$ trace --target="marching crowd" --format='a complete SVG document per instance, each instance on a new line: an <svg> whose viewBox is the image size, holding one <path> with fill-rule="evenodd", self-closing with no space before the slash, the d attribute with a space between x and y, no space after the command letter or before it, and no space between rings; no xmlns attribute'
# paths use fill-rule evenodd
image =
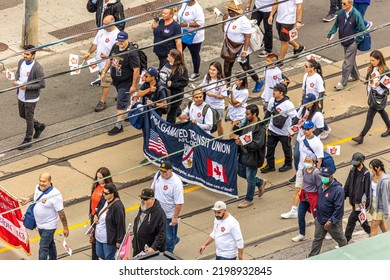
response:
<svg viewBox="0 0 390 280"><path fill-rule="evenodd" d="M123 123L132 95L140 98L142 103L153 107L160 116L166 115L166 120L173 124L176 120L192 122L211 134L215 125L218 136L225 135L222 120L231 122L229 137L239 146L238 175L247 180L247 191L244 200L238 204L238 209L253 206L256 187L259 197L263 196L268 181L257 176L259 167L261 174L275 172L275 150L280 141L284 155L284 163L278 172L287 172L295 167L295 174L288 182L295 184L291 210L280 215L283 219L298 218L299 234L291 240L295 242L305 240L305 216L308 211L315 219L315 233L310 256L319 254L327 232L342 247L350 241L357 220L371 237L376 235L379 227L383 233L388 230L385 221L388 217L390 192L389 180L382 161L374 158L366 167L364 155L358 152L352 155L350 172L344 186L336 179L334 162L324 150L323 141L332 131L324 119L325 84L320 63L314 59L307 59L304 68L301 104L298 111L288 96L289 79L282 73L283 60L290 44L293 48L293 54L298 55L306 48L290 38L293 30L302 28L302 0L292 0L275 5L273 0L248 1L246 9L265 7L253 13L251 18L264 25L264 46L257 56L265 58L266 66L262 80L250 64L249 55L255 52L250 45L252 30L251 22L243 13L241 5L232 0L226 5L227 13L222 19L233 19L222 24L224 38L221 56L223 63L212 61L202 81L193 91L192 101L182 111L181 104L184 99L184 91L188 84L200 80L201 48L205 37L204 30L196 29L205 26L205 16L202 8L196 0L191 0L181 6L176 16L174 7L162 10L161 17L154 20L151 27L155 45L153 51L159 62L159 67L147 67L143 54L131 43L123 25L113 25L99 30L84 59L96 52L97 60L106 59L99 63L99 78L90 84L102 86L102 95L95 112L105 111L110 84L114 85L117 92L117 122L107 134L114 135L123 132ZM150 188L142 190L140 208L133 224L133 257L157 251L173 251L179 241L178 232L179 215L184 201L183 184L168 161L162 162ZM113 259L126 233L125 212L116 187L107 168L102 166L95 174L95 182L92 187L89 214L94 230L92 238L92 259ZM213 231L199 249L201 254L210 243L215 242L217 259L243 259L244 240L238 221L228 212L225 202L217 201L212 209L215 217ZM352 139L360 145L371 126L376 113L380 114L387 127L382 137L390 136L390 123L386 108L388 88L379 81L389 70L381 52L377 50L370 52L370 63L365 77L369 101L366 123L360 135ZM338 29L340 40L365 30L373 25L363 19L364 13L357 8L370 1L347 0L331 1L331 9L323 21L336 21L325 38L329 42ZM30 147L32 138L38 138L46 127L34 118L34 110L39 98L40 89L45 87L44 79L39 82L18 87L19 114L27 123L26 137L18 148L23 149ZM41 236L39 259L56 259L56 251L53 239L59 216L68 235L67 222L60 200L44 206L51 210L50 219L43 217L43 211L36 207L36 219ZM344 59L341 81L334 86L336 90L343 90L348 82L360 79L356 63L357 48L365 41L365 34L343 41ZM88 10L96 13L97 26L111 24L124 18L120 1L88 0ZM18 66L15 86L43 77L43 69L35 59L34 46L29 46ZM248 104L249 91L248 75L255 83L252 93L262 92L264 122L260 118L260 110L257 104ZM36 200L51 183L51 175L43 173L32 197L20 199L22 203ZM273 52L272 32L274 17L281 46L279 55ZM352 208L344 234L343 228L344 202L348 197ZM191 75L183 57L186 47L190 53L193 67ZM236 60L243 70L232 75L232 69ZM360 215L366 211L372 215L371 225ZM137 92L137 84L142 72L144 81ZM242 140L244 135L250 135L250 141ZM292 139L296 136L295 145L292 149Z"/></svg>

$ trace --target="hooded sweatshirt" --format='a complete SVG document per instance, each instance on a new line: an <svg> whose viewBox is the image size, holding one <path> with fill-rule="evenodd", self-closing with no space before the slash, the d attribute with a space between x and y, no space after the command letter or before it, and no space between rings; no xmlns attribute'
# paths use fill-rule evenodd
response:
<svg viewBox="0 0 390 280"><path fill-rule="evenodd" d="M102 26L104 17L110 15L114 16L115 20L115 22L122 20L125 18L123 5L122 4L119 0L110 0L106 3L105 4L105 0L89 0L87 3L87 10L91 13L97 12L96 13L96 23L97 27L98 27ZM116 26L120 31L124 30L126 22L118 24Z"/></svg>

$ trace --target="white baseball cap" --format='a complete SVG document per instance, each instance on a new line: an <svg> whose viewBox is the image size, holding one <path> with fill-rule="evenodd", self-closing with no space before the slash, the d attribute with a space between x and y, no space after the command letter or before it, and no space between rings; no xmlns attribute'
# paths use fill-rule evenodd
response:
<svg viewBox="0 0 390 280"><path fill-rule="evenodd" d="M218 201L213 205L215 206L211 209L215 211L226 210L226 204L222 201Z"/></svg>

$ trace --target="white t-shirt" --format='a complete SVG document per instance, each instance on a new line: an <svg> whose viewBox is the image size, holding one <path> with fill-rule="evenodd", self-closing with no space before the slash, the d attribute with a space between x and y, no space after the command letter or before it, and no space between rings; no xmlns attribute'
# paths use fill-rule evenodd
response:
<svg viewBox="0 0 390 280"><path fill-rule="evenodd" d="M95 235L95 239L101 243L107 243L107 238L106 219L107 213L109 210L109 209L105 211L99 216L99 220L97 224L96 223ZM108 202L106 201L102 209L100 210L104 210L108 205Z"/></svg>
<svg viewBox="0 0 390 280"><path fill-rule="evenodd" d="M324 118L323 114L319 111L318 111L316 112L315 112L311 120L314 124L314 129L324 128ZM304 116L302 116L303 107L301 107L298 111L297 115L300 120L302 120L306 121L308 116L310 113L307 109ZM297 137L297 141L303 137L304 135L302 127L300 127Z"/></svg>
<svg viewBox="0 0 390 280"><path fill-rule="evenodd" d="M113 31L109 32L104 29L100 29L96 35L94 39L93 44L97 46L96 53L96 60L101 60L100 56L102 53L108 56L110 53L113 46L116 42L116 40L117 36L120 31L116 26ZM98 64L99 69L101 72L104 68L106 61L104 60Z"/></svg>
<svg viewBox="0 0 390 280"><path fill-rule="evenodd" d="M231 214L227 218L220 220L214 219L214 225L213 230L210 236L214 239L216 248L216 255L227 258L232 258L237 257L238 253L238 249L244 248L244 242L239 223Z"/></svg>
<svg viewBox="0 0 390 280"><path fill-rule="evenodd" d="M181 8L178 13L179 22L188 22L190 23L195 22L200 26L198 27L182 27L182 30L186 30L190 32L193 30L204 26L205 20L205 16L202 8L198 2L194 2L196 3L192 6L186 5L188 4L183 4ZM198 30L193 40L193 43L200 43L204 41L205 39L205 30Z"/></svg>
<svg viewBox="0 0 390 280"><path fill-rule="evenodd" d="M271 6L270 6L266 8L261 9L258 11L265 12L271 12L272 8L272 4L274 3L274 0L256 0L255 5L256 8L258 8L262 7L266 5L271 5Z"/></svg>
<svg viewBox="0 0 390 280"><path fill-rule="evenodd" d="M27 65L26 61L23 61L23 62L20 67L19 72L19 78L18 82L19 84L23 84L27 82L28 80L29 75L34 64L35 64L35 59L31 64ZM25 102L34 103L39 101L39 96L38 98L26 100L25 97L25 90L23 90L20 88L19 87L18 94L18 99L23 102Z"/></svg>
<svg viewBox="0 0 390 280"><path fill-rule="evenodd" d="M296 17L297 5L303 3L303 0L289 0L289 1L278 4L277 15L276 21L280 23L289 24L295 24L296 22Z"/></svg>
<svg viewBox="0 0 390 280"><path fill-rule="evenodd" d="M373 79L374 83L379 82L381 78L380 79L380 74L377 68L378 67L374 67L372 72L370 76L370 79ZM376 85L371 86L370 83L368 83L367 88L368 94L371 90L371 88L375 89L378 93L379 94L383 94L385 90L380 86L374 86Z"/></svg>
<svg viewBox="0 0 390 280"><path fill-rule="evenodd" d="M246 117L245 115L247 104L246 102L248 98L249 94L249 93L248 89L244 89L238 90L236 85L233 85L232 89L232 93L236 101L238 101L242 105L238 107L234 107L234 106L230 104L229 107L229 116L231 121L238 121L243 119Z"/></svg>
<svg viewBox="0 0 390 280"><path fill-rule="evenodd" d="M48 193L44 195L40 198L41 202L36 203L34 210L34 214L38 229L52 230L57 228L59 217L58 212L64 209L63 203L63 199L61 194L57 188L53 187L53 189ZM38 184L35 189L34 197L34 201L38 199L38 198L42 193L39 188ZM43 202L42 199L46 199Z"/></svg>
<svg viewBox="0 0 390 280"><path fill-rule="evenodd" d="M224 26L224 29L225 35L227 31L227 34L228 38L235 43L244 44L245 40L244 34L251 34L251 24L249 19L244 15L234 20L226 22ZM248 55L252 52L252 48L248 47L247 54ZM241 52L240 54L237 56L241 56ZM243 47L241 51L242 53L243 49Z"/></svg>
<svg viewBox="0 0 390 280"><path fill-rule="evenodd" d="M319 138L313 135L313 137L312 138L307 140L309 144L309 145L314 152L317 157L318 158L322 158L324 157L323 144ZM308 148L306 146L303 141L305 139L305 135L299 140L300 158L298 168L302 170L304 167L304 161L307 155L308 154L312 154L312 151Z"/></svg>
<svg viewBox="0 0 390 280"><path fill-rule="evenodd" d="M197 87L203 87L203 90L209 92L226 97L227 97L226 89L226 85L224 81L219 81L211 79L209 83L207 81L207 76L206 74L203 80L203 82ZM206 95L206 99L205 101L211 108L223 110L225 107L225 101L224 99L220 99Z"/></svg>
<svg viewBox="0 0 390 280"><path fill-rule="evenodd" d="M173 176L168 179L164 179L161 175L159 170L155 175L151 188L155 190L155 196L160 203L165 213L167 218L170 219L173 217L176 205L184 203L183 186L181 179L177 175L173 173Z"/></svg>
<svg viewBox="0 0 390 280"><path fill-rule="evenodd" d="M273 91L274 90L269 87L274 87L275 85L281 83L279 82L283 81L282 74L281 70L277 67L274 67L270 68L266 68L264 72L265 82L264 88L263 92L261 96L265 101L265 102L269 102L269 101L273 96Z"/></svg>
<svg viewBox="0 0 390 280"><path fill-rule="evenodd" d="M303 91L307 94L311 93L315 95L318 100L319 97L319 93L321 92L325 92L324 83L324 82L320 75L317 73L309 77L307 73L304 75L302 87ZM305 83L306 85L306 91L305 88Z"/></svg>
<svg viewBox="0 0 390 280"><path fill-rule="evenodd" d="M209 109L206 114L204 118L202 113L203 109L203 108L206 104L204 101L200 106L196 106L194 101L192 103L189 109L187 105L183 113L183 115L185 115L189 116L189 120L192 121L192 120L196 120L197 125L201 128L206 132L210 134L210 130L212 129L213 124L213 120L212 111Z"/></svg>
<svg viewBox="0 0 390 280"><path fill-rule="evenodd" d="M279 115L281 113L283 117L287 117L283 127L280 129L274 126L273 121L273 116L271 119L269 126L269 130L279 135L286 136L290 135L289 134L288 129L291 125L292 121L293 118L297 116L297 112L296 111L293 103L289 100L285 100L285 101L277 105L275 108ZM273 97L272 97L269 102L267 110L272 113L275 102L275 98Z"/></svg>

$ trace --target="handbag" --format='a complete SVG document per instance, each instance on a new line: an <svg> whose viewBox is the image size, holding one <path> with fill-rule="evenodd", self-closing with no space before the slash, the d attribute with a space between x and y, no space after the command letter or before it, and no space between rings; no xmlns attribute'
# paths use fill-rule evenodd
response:
<svg viewBox="0 0 390 280"><path fill-rule="evenodd" d="M358 44L358 47L357 47L359 51L369 51L371 48L371 38L370 33L367 33L362 36L364 36L362 41Z"/></svg>
<svg viewBox="0 0 390 280"><path fill-rule="evenodd" d="M227 32L231 23L230 21L229 26L228 26L225 33L225 37L223 43L220 56L226 61L229 62L234 62L236 59L238 54L241 50L243 48L243 44L237 43L230 40L227 35Z"/></svg>
<svg viewBox="0 0 390 280"><path fill-rule="evenodd" d="M34 204L30 204L23 218L23 224L25 228L32 230L34 230L37 226L34 214L34 208L36 204L37 203L32 203ZM34 202L38 201L40 200L42 196L50 192L53 188L53 186L51 186L43 192L42 193Z"/></svg>
<svg viewBox="0 0 390 280"><path fill-rule="evenodd" d="M386 92L382 94L379 94L376 90L371 88L371 89L368 95L368 105L373 108L379 111L384 109L386 107L387 103L387 96Z"/></svg>
<svg viewBox="0 0 390 280"><path fill-rule="evenodd" d="M257 24L257 20L255 19L251 20L250 19L251 25L251 36L249 45L252 50L255 51L260 50L263 44L263 41L264 35L260 28Z"/></svg>
<svg viewBox="0 0 390 280"><path fill-rule="evenodd" d="M190 32L187 30L182 30L182 34L185 34L181 37L182 43L183 43L187 45L191 45L193 42L194 38L196 34L196 32ZM186 6L183 10L181 17L182 20L182 18L184 13L188 5L186 5Z"/></svg>

